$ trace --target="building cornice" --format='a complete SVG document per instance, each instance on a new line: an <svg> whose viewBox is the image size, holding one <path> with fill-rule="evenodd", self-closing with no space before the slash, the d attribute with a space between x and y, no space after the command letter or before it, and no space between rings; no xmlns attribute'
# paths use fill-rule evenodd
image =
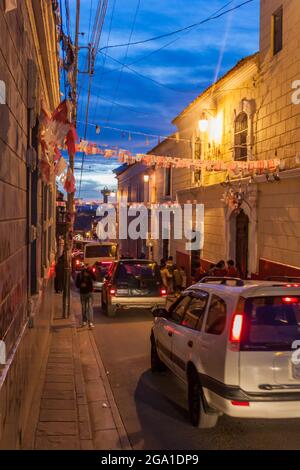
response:
<svg viewBox="0 0 300 470"><path fill-rule="evenodd" d="M60 101L59 76L57 58L58 56L56 34L56 28L52 8L51 1L47 0L42 2L29 0L25 0L34 44L36 51L37 63L41 80L44 97L50 109L56 108ZM40 21L36 21L38 17Z"/></svg>

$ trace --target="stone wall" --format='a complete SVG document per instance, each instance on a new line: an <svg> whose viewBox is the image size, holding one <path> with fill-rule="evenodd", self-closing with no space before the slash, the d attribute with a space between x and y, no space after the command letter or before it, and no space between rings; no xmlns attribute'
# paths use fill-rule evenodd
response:
<svg viewBox="0 0 300 470"><path fill-rule="evenodd" d="M6 94L0 107L0 339L5 341L7 352L7 365L0 368L0 448L5 449L22 448L23 435L48 338L52 304L51 298L53 289L50 275L54 252L54 208L55 190L43 185L37 171L33 172L27 165L27 150L31 145L36 152L33 162L37 166L39 155L39 147L37 141L37 119L40 108L40 99L42 95L50 109L59 104L51 99L59 94L57 71L48 80L44 68L48 60L57 69L56 55L49 54L44 28L42 42L36 29L35 21L39 22L39 27L47 21L48 31L52 39L52 50L56 48L54 19L51 1L39 2L17 1L18 8L8 13L4 12L4 1L0 0L0 28L1 32L0 51L0 80L5 84ZM55 82L55 90L51 88Z"/></svg>

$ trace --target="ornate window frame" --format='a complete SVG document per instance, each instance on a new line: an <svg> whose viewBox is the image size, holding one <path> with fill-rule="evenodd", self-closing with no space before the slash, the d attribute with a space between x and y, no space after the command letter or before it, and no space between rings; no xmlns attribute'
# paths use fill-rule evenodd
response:
<svg viewBox="0 0 300 470"><path fill-rule="evenodd" d="M239 116L244 113L247 117L248 121L247 134L247 161L254 159L253 151L254 143L254 118L256 110L256 103L254 99L247 99L245 98L240 101L238 108L237 107L234 111L233 121L234 125L233 134L233 140L232 144L233 152L233 159L236 160L236 153L235 140L236 134L235 130L236 126L236 122Z"/></svg>

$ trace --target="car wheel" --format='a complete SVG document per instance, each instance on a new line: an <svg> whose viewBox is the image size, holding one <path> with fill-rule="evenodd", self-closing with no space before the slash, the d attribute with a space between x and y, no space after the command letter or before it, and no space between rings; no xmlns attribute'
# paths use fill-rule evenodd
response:
<svg viewBox="0 0 300 470"><path fill-rule="evenodd" d="M218 414L213 412L209 413L205 410L202 391L199 381L195 376L194 373L190 378L188 384L188 400L190 420L193 426L202 429L206 429L215 427L217 423L218 419Z"/></svg>
<svg viewBox="0 0 300 470"><path fill-rule="evenodd" d="M161 372L167 369L166 368L165 364L161 361L158 355L157 349L154 338L151 338L151 370L153 373L160 372Z"/></svg>
<svg viewBox="0 0 300 470"><path fill-rule="evenodd" d="M109 306L106 306L105 312L108 317L115 317L116 315L117 308L116 307L112 305L107 305Z"/></svg>
<svg viewBox="0 0 300 470"><path fill-rule="evenodd" d="M101 308L104 313L106 312L106 303L104 301L104 297L102 292L101 297Z"/></svg>

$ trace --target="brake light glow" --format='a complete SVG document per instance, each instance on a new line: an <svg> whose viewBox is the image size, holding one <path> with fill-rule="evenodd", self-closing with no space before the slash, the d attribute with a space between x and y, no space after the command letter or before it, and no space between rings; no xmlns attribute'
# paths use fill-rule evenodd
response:
<svg viewBox="0 0 300 470"><path fill-rule="evenodd" d="M76 260L76 265L79 265L80 263L80 261L78 260Z"/></svg>
<svg viewBox="0 0 300 470"><path fill-rule="evenodd" d="M235 343L239 343L241 339L242 328L243 326L243 321L244 317L243 314L237 313L235 313L233 319L231 328L230 333L230 342Z"/></svg>
<svg viewBox="0 0 300 470"><path fill-rule="evenodd" d="M92 269L93 273L97 272L96 271L96 268L94 266Z"/></svg>
<svg viewBox="0 0 300 470"><path fill-rule="evenodd" d="M237 406L248 407L250 406L250 403L245 401L246 402L235 401L231 401L231 403L233 406Z"/></svg>
<svg viewBox="0 0 300 470"><path fill-rule="evenodd" d="M290 304L298 304L300 302L299 298L295 297L283 297L282 300L283 303Z"/></svg>
<svg viewBox="0 0 300 470"><path fill-rule="evenodd" d="M160 295L162 296L166 296L167 294L167 290L164 288L163 287L160 291Z"/></svg>
<svg viewBox="0 0 300 470"><path fill-rule="evenodd" d="M110 292L110 295L115 295L116 293L116 289L115 288L111 288L109 292Z"/></svg>

